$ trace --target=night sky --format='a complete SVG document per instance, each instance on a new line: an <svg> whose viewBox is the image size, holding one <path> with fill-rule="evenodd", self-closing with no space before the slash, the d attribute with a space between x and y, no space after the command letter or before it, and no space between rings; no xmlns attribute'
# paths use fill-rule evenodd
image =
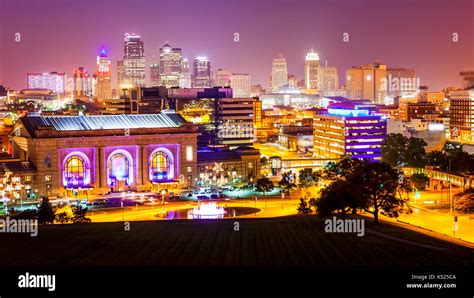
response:
<svg viewBox="0 0 474 298"><path fill-rule="evenodd" d="M72 74L73 69L83 65L91 74L95 69L96 57L102 43L108 48L112 61L114 85L116 81L116 61L123 57L123 36L125 32L140 34L144 42L147 66L157 61L159 48L167 41L173 46L182 48L184 56L191 61L198 55L205 55L209 57L212 69L223 68L236 72L251 73L252 84L261 83L268 87L272 59L282 52L287 59L289 72L302 79L306 52L312 47L319 53L322 65L327 60L329 65L337 66L343 83L345 69L355 65L366 64L379 60L391 67L402 67L415 69L417 76L421 77L421 84L435 90L450 86L461 86L459 71L474 67L474 0L187 0L81 0L0 0L0 84L15 89L26 88L26 73L31 72L43 72L56 71ZM342 43L342 35L345 31L350 34L350 43ZM453 31L459 33L459 43L452 42ZM240 42L236 43L233 39L234 32L240 33ZM15 42L15 32L21 33L21 42Z"/></svg>

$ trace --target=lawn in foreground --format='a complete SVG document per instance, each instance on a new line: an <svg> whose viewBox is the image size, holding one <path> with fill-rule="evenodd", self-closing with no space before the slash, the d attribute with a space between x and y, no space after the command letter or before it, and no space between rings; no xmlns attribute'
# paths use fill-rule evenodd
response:
<svg viewBox="0 0 474 298"><path fill-rule="evenodd" d="M37 237L17 234L0 234L0 265L150 265L173 266L204 265L398 265L472 265L474 256L473 250L384 223L374 229L377 233L366 233L364 237L358 237L354 234L329 234L324 232L324 221L314 216L293 216L268 219L239 219L240 231L234 231L234 220L199 220L131 222L130 231L124 231L124 223L102 223L41 226ZM415 241L443 249L432 249L396 240L395 238ZM381 232L395 237L380 237ZM366 221L366 228L370 231L373 227Z"/></svg>

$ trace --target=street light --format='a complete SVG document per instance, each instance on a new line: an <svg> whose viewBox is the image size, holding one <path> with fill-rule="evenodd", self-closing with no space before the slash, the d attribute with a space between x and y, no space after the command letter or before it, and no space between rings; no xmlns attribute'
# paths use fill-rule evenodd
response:
<svg viewBox="0 0 474 298"><path fill-rule="evenodd" d="M165 195L167 191L163 189L161 192L162 198L162 203L164 206L164 203Z"/></svg>

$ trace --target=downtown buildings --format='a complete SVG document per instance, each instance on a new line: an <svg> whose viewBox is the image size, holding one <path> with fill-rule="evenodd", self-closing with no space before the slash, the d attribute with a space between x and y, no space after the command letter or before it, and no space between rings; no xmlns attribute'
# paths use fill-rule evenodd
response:
<svg viewBox="0 0 474 298"><path fill-rule="evenodd" d="M102 101L106 99L112 98L112 92L111 69L111 63L106 50L103 46L98 57L97 55L97 71L96 69L97 79L96 98L98 101Z"/></svg>
<svg viewBox="0 0 474 298"><path fill-rule="evenodd" d="M208 58L204 56L199 56L194 60L193 65L193 88L210 88L211 86L211 69L210 62Z"/></svg>
<svg viewBox="0 0 474 298"><path fill-rule="evenodd" d="M305 60L304 72L304 76L305 84L306 89L319 89L318 86L318 69L320 65L319 57L317 53L312 49L307 53Z"/></svg>
<svg viewBox="0 0 474 298"><path fill-rule="evenodd" d="M449 92L450 106L449 110L450 112L450 124L449 122L451 140L462 143L474 144L474 89L468 89L464 90L458 90Z"/></svg>
<svg viewBox="0 0 474 298"><path fill-rule="evenodd" d="M272 64L271 79L271 88L273 92L277 92L281 88L284 86L288 85L288 74L287 65L285 57L281 54L280 53L278 57L274 59L273 60Z"/></svg>
<svg viewBox="0 0 474 298"><path fill-rule="evenodd" d="M387 66L376 61L374 65L364 65L357 67L353 67L347 70L346 71L346 85L347 97L351 99L368 99L375 103L383 104L386 96L385 82L387 75Z"/></svg>
<svg viewBox="0 0 474 298"><path fill-rule="evenodd" d="M167 42L159 49L159 68L160 82L160 86L164 86L168 88L173 87L177 87L179 86L181 71L182 73L182 52L181 48L175 48L171 47Z"/></svg>
<svg viewBox="0 0 474 298"><path fill-rule="evenodd" d="M231 75L231 85L233 92L233 97L240 98L246 98L251 97L251 78L249 74L247 74L235 73Z"/></svg>
<svg viewBox="0 0 474 298"><path fill-rule="evenodd" d="M124 84L130 84L136 86L145 87L146 83L146 70L145 59L144 44L139 35L131 34L126 33L124 40L124 54L122 62L118 62L117 67L118 76L118 80L119 85Z"/></svg>
<svg viewBox="0 0 474 298"><path fill-rule="evenodd" d="M28 89L48 89L52 91L57 94L64 94L66 91L66 73L51 72L49 73L27 73L27 85Z"/></svg>

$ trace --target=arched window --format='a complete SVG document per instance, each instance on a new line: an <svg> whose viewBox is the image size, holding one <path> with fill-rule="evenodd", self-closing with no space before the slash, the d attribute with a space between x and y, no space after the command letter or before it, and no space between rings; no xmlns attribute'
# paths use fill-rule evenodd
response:
<svg viewBox="0 0 474 298"><path fill-rule="evenodd" d="M120 153L115 153L117 154L112 155L109 160L109 176L110 178L114 178L118 180L122 180L129 177L129 160L124 154Z"/></svg>
<svg viewBox="0 0 474 298"><path fill-rule="evenodd" d="M69 187L74 187L85 186L90 183L89 170L89 166L88 162L85 157L84 157L79 154L75 153L68 156L65 160L63 167L63 182L64 186Z"/></svg>
<svg viewBox="0 0 474 298"><path fill-rule="evenodd" d="M172 157L168 154L162 151L157 151L151 155L150 164L150 177L152 181L156 181L169 180L173 179L173 164Z"/></svg>

